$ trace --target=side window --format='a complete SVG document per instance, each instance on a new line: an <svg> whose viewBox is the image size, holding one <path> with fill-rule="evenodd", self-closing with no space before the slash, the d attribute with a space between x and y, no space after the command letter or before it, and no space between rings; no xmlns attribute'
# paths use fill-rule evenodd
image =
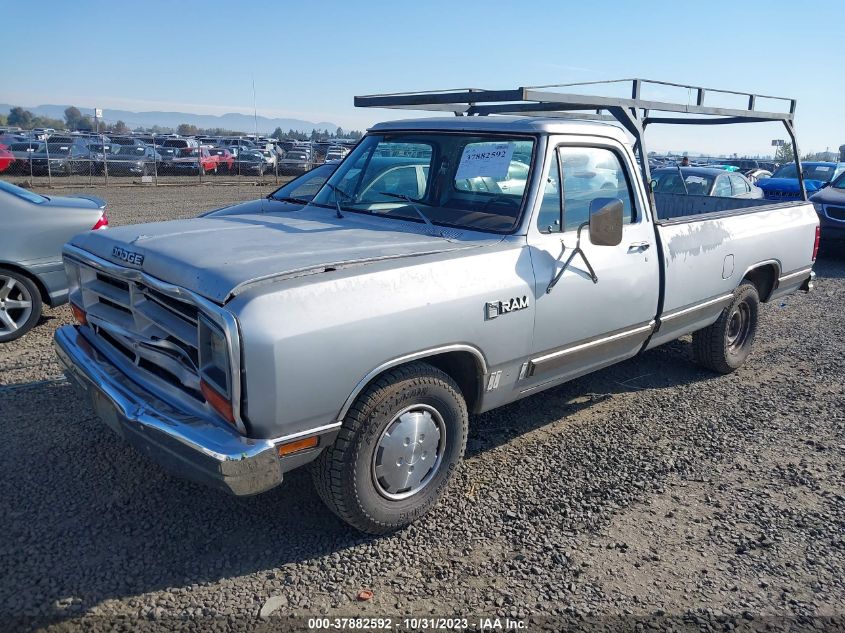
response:
<svg viewBox="0 0 845 633"><path fill-rule="evenodd" d="M729 177L731 182L733 194L734 196L744 194L749 192L750 188L748 184L744 178L739 175L735 174L730 174Z"/></svg>
<svg viewBox="0 0 845 633"><path fill-rule="evenodd" d="M622 200L624 224L631 223L636 219L632 198L630 182L627 174L616 153L608 149L583 147L561 147L559 151L563 177L564 231L576 230L582 223L588 221L590 203L597 198L616 198Z"/></svg>
<svg viewBox="0 0 845 633"><path fill-rule="evenodd" d="M560 173L557 152L556 150L551 158L545 182L543 196L537 220L537 227L540 232L547 233L561 232L560 220L561 216L561 189Z"/></svg>
<svg viewBox="0 0 845 633"><path fill-rule="evenodd" d="M727 175L721 175L717 178L713 195L717 197L732 197L732 190L730 182Z"/></svg>

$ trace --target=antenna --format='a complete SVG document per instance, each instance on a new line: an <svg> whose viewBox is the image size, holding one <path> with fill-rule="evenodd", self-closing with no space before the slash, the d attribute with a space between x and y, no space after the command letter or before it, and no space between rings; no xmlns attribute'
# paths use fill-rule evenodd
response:
<svg viewBox="0 0 845 633"><path fill-rule="evenodd" d="M254 129L255 134L256 142L258 138L257 127L257 117L256 96L255 87L254 74L252 77L253 99L254 111L254 123L255 131Z"/></svg>

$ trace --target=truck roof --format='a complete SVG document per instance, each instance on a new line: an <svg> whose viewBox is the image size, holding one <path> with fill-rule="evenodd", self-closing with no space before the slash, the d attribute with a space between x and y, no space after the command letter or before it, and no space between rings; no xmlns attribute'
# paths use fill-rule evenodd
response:
<svg viewBox="0 0 845 633"><path fill-rule="evenodd" d="M612 138L624 143L630 140L622 129L614 124L597 121L585 121L547 117L507 116L497 115L493 116L432 117L389 121L376 124L368 130L374 132L390 130L433 130L487 132L506 132L526 134L593 134Z"/></svg>

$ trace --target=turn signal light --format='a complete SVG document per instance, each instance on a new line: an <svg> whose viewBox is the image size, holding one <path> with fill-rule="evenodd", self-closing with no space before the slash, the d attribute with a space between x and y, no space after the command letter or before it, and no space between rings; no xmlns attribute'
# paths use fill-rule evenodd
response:
<svg viewBox="0 0 845 633"><path fill-rule="evenodd" d="M318 436L312 436L312 437L301 439L283 444L278 447L278 453L280 457L283 457L295 453L313 448L317 446L319 440Z"/></svg>
<svg viewBox="0 0 845 633"><path fill-rule="evenodd" d="M74 303L70 303L70 307L74 318L80 325L87 325L87 315L85 311Z"/></svg>
<svg viewBox="0 0 845 633"><path fill-rule="evenodd" d="M210 406L216 410L225 420L234 425L234 419L232 403L220 394L210 385L204 380L200 380L200 389L203 396Z"/></svg>

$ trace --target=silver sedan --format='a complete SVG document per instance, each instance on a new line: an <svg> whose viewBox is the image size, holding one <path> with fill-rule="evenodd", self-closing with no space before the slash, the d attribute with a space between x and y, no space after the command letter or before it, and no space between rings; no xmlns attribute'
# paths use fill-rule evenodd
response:
<svg viewBox="0 0 845 633"><path fill-rule="evenodd" d="M0 290L0 343L11 341L23 335L37 323L44 304L54 307L67 302L68 286L61 255L63 244L76 234L88 230L106 228L108 224L104 201L93 196L47 197L0 180Z"/></svg>

